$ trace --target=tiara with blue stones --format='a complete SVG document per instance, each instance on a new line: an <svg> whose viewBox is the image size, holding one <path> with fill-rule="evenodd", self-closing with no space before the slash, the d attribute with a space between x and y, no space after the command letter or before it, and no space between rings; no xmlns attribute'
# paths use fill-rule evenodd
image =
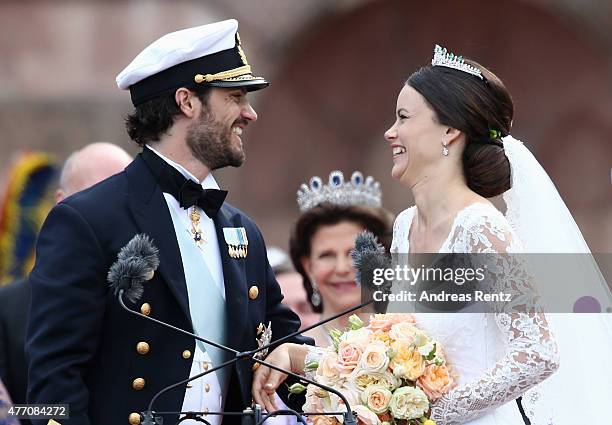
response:
<svg viewBox="0 0 612 425"><path fill-rule="evenodd" d="M302 213L307 211L316 206L323 203L329 203L346 206L354 206L358 205L376 207L381 207L381 199L382 195L379 182L375 181L373 177L369 176L364 179L363 174L358 171L353 172L350 181L345 182L343 172L335 170L330 173L328 183L324 185L321 178L317 176L312 177L308 185L302 184L297 193L297 200L299 208Z"/></svg>
<svg viewBox="0 0 612 425"><path fill-rule="evenodd" d="M483 79L481 70L471 65L465 63L463 56L457 56L447 51L447 49L436 44L434 50L434 56L431 62L431 66L442 66L455 69L464 72L471 74Z"/></svg>

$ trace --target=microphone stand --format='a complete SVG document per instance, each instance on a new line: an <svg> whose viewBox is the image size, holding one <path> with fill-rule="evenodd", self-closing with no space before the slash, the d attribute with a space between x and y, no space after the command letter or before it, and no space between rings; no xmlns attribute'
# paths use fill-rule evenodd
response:
<svg viewBox="0 0 612 425"><path fill-rule="evenodd" d="M242 360L250 359L258 363L302 381L314 385L338 396L344 403L347 409L347 412L336 412L344 415L344 421L345 425L356 425L357 422L350 408L350 404L344 395L334 388L324 385L292 372L278 367L267 362L253 357L256 353L273 347L291 338L335 319L349 313L362 308L374 302L374 300L370 300L332 316L308 327L303 330L294 332L278 339L268 344L253 350L242 352L236 350L206 339L194 334L136 311L132 310L126 306L123 300L123 295L126 289L120 289L118 295L119 302L123 309L130 313L174 330L185 335L192 337L204 343L235 354L234 358L199 374L166 387L159 391L150 401L147 411L143 412L144 419L142 425L161 425L153 415L152 406L159 397L168 391L213 372ZM279 414L295 414L301 416L296 412L290 409L284 413L276 413ZM254 425L260 425L268 416L276 412L271 412ZM189 412L192 416L201 415L201 413ZM304 423L302 418L301 422Z"/></svg>

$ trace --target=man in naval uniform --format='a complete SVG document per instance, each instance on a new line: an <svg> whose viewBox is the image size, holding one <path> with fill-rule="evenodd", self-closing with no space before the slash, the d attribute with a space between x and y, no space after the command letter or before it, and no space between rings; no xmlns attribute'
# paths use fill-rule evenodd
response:
<svg viewBox="0 0 612 425"><path fill-rule="evenodd" d="M247 92L266 88L268 81L253 75L240 43L235 19L169 33L143 50L117 77L118 87L129 90L136 110L125 119L129 135L144 151L121 173L58 204L49 214L39 237L36 264L30 276L32 301L26 348L29 360L28 403L67 403L70 407L70 419L55 418L61 424L138 425L152 397L165 387L206 370L232 357L220 350L123 310L109 288L106 276L120 249L137 234L147 234L159 250L160 264L152 279L144 283L144 295L136 302L125 301L131 309L240 351L255 349L270 322L273 340L298 330L299 318L281 304L282 294L267 261L264 240L255 223L241 211L224 202L226 192L220 190L210 171L227 166L240 166L245 158L241 138L243 131L258 118L247 98ZM156 412L189 411L241 411L251 404L252 360L242 360L235 365L180 386L159 397L152 408ZM221 423L222 417L208 414L205 419L214 425ZM164 416L164 424L176 423L178 415ZM222 423L236 423L240 418L227 415ZM294 338L293 342L310 343L306 338Z"/></svg>

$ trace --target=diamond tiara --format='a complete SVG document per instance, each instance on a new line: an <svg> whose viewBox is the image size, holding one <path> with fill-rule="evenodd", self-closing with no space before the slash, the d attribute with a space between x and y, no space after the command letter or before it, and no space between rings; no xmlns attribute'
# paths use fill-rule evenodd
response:
<svg viewBox="0 0 612 425"><path fill-rule="evenodd" d="M455 69L464 72L474 75L484 80L481 70L471 65L465 63L463 56L457 56L447 51L447 49L436 44L434 50L434 56L431 62L431 66L442 66Z"/></svg>
<svg viewBox="0 0 612 425"><path fill-rule="evenodd" d="M297 201L301 213L305 212L322 203L329 203L346 206L359 205L375 207L381 207L381 191L379 182L376 182L373 177L369 176L364 180L363 174L358 171L353 172L350 181L345 182L343 172L335 170L330 173L328 184L324 184L321 178L317 176L312 177L308 185L302 184L297 192Z"/></svg>

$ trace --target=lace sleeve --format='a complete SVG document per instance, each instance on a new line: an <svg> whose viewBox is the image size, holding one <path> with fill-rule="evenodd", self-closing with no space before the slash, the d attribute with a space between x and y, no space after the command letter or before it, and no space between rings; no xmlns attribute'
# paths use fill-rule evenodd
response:
<svg viewBox="0 0 612 425"><path fill-rule="evenodd" d="M451 252L478 253L486 253L489 268L487 277L496 289L501 288L513 294L513 304L495 307L495 320L499 329L507 341L507 349L505 355L483 376L454 389L440 399L432 406L431 417L440 425L451 425L465 423L517 398L527 390L545 379L556 371L559 367L557 346L551 334L545 315L524 301L534 294L529 275L519 255L511 253L521 250L502 214L497 211L500 215L472 217L469 224L456 226Z"/></svg>
<svg viewBox="0 0 612 425"><path fill-rule="evenodd" d="M415 205L409 208L404 210L396 217L393 228L393 237L390 250L391 254L404 253L408 251L408 239L410 227L415 209Z"/></svg>
<svg viewBox="0 0 612 425"><path fill-rule="evenodd" d="M320 360L326 348L314 346L307 345L308 352L305 357L304 366L304 376L309 379L315 380L316 371Z"/></svg>

